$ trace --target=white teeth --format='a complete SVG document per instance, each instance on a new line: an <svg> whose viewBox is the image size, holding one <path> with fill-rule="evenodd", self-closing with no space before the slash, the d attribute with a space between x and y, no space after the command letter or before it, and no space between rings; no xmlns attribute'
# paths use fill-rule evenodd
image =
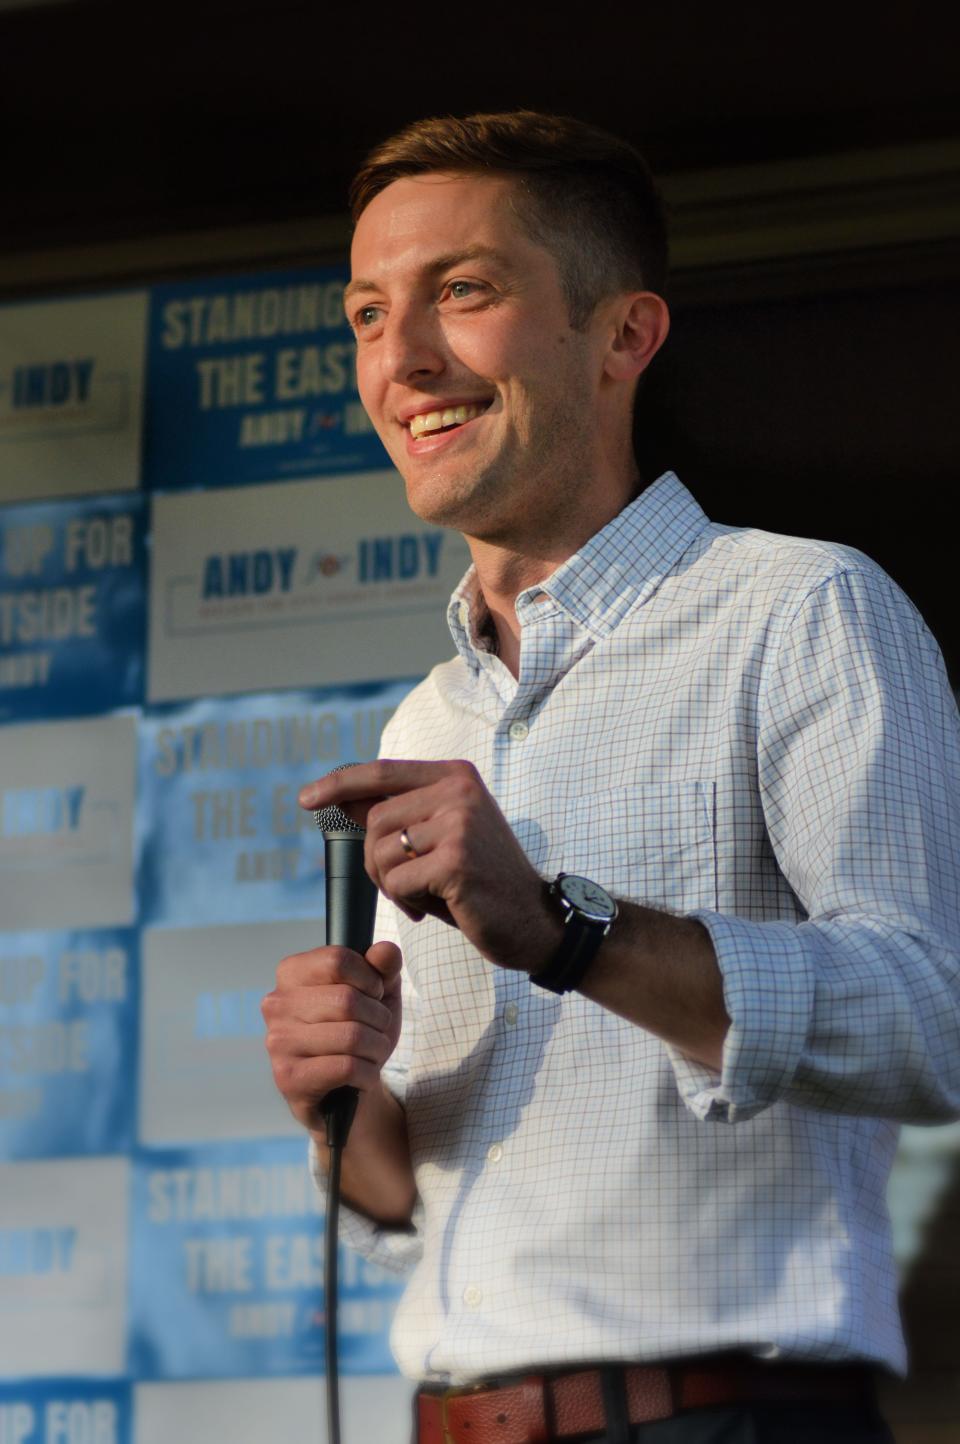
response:
<svg viewBox="0 0 960 1444"><path fill-rule="evenodd" d="M460 405L422 414L412 417L410 423L411 436L415 439L423 435L453 425L460 425L480 415L486 407L474 405Z"/></svg>

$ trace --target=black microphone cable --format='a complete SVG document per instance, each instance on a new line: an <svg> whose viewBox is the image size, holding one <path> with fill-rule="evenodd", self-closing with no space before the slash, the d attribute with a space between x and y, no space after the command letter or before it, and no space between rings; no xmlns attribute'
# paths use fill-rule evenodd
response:
<svg viewBox="0 0 960 1444"><path fill-rule="evenodd" d="M326 880L326 944L346 947L364 956L372 943L377 889L365 871L363 858L365 829L352 821L339 807L332 806L314 812L315 820L324 837ZM338 1233L341 1161L358 1101L357 1088L346 1086L331 1091L320 1103L330 1153L325 1227L324 1290L326 1323L325 1348L328 1444L340 1444L339 1372L338 1367L337 1291Z"/></svg>

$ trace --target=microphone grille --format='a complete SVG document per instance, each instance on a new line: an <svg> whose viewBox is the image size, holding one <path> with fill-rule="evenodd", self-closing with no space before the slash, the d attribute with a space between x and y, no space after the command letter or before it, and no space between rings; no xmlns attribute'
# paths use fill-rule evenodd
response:
<svg viewBox="0 0 960 1444"><path fill-rule="evenodd" d="M325 834L330 833L348 834L359 837L365 837L366 829L354 821L337 805L329 805L324 808L316 810L314 814L315 822L318 829ZM345 763L333 769L329 775L345 770L353 764Z"/></svg>
<svg viewBox="0 0 960 1444"><path fill-rule="evenodd" d="M335 805L331 805L314 812L316 825L322 833L347 833L364 838L366 829L356 823L339 807Z"/></svg>

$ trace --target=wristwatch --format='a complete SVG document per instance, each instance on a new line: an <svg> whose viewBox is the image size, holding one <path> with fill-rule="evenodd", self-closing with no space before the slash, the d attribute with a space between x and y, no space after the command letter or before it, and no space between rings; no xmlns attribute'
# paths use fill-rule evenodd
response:
<svg viewBox="0 0 960 1444"><path fill-rule="evenodd" d="M531 982L556 994L562 994L577 987L583 978L601 943L618 915L617 903L603 887L585 877L561 872L548 887L548 894L560 907L564 915L564 934L557 952L545 968L530 976Z"/></svg>

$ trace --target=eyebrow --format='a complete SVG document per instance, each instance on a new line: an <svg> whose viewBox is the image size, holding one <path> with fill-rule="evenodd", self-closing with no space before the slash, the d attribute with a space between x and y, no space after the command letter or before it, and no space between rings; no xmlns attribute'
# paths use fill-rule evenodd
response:
<svg viewBox="0 0 960 1444"><path fill-rule="evenodd" d="M468 262L482 260L490 262L502 269L509 269L510 263L507 257L501 252L489 246L474 245L434 258L425 268L429 274L434 275ZM375 293L383 288L376 281L359 278L349 282L344 290L343 297L344 305L356 295Z"/></svg>

